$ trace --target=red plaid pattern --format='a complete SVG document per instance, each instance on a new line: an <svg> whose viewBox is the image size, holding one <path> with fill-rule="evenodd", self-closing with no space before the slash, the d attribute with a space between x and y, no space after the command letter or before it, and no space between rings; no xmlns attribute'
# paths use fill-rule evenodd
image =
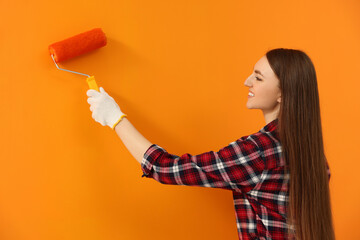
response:
<svg viewBox="0 0 360 240"><path fill-rule="evenodd" d="M294 229L286 224L286 204L288 200L288 188L289 174L284 172L285 161L281 156L281 145L279 141L277 129L278 119L274 119L255 134L242 137L216 152L210 151L194 156L188 153L181 156L172 155L156 144L151 145L144 155L141 165L143 173L142 177L152 178L163 184L195 186L226 189L233 192L234 205L239 239L258 239L263 240L274 239L293 239L293 235L288 230ZM328 166L328 174L330 180L330 170Z"/></svg>

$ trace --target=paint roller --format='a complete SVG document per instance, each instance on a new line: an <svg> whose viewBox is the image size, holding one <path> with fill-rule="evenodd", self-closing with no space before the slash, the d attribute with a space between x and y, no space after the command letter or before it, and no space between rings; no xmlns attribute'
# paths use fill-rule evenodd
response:
<svg viewBox="0 0 360 240"><path fill-rule="evenodd" d="M95 28L91 30L79 34L61 41L51 44L48 48L51 56L57 68L61 70L73 73L87 76L87 81L89 88L94 90L99 91L99 89L97 85L94 77L86 74L60 68L57 63L70 59L89 52L104 46L108 43L105 35L101 28Z"/></svg>

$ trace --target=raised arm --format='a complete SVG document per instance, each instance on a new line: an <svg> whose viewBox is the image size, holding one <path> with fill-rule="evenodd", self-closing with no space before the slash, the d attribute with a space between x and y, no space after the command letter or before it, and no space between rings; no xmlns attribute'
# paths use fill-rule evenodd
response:
<svg viewBox="0 0 360 240"><path fill-rule="evenodd" d="M153 144L147 140L131 123L125 116L117 125L116 124L115 130L117 134L120 138L126 147L136 160L141 164L144 154L148 148Z"/></svg>
<svg viewBox="0 0 360 240"><path fill-rule="evenodd" d="M104 126L108 126L115 131L129 151L137 161L141 164L145 151L153 144L146 139L146 138L142 136L126 117L126 115L121 110L119 106L113 98L101 87L99 92L90 88L87 92L88 99L87 101L90 105L90 111L92 112L92 116L94 120Z"/></svg>
<svg viewBox="0 0 360 240"><path fill-rule="evenodd" d="M164 184L185 185L219 188L244 192L250 191L254 187L261 181L260 177L265 167L265 162L262 156L263 153L254 139L250 136L244 136L217 151L211 151L200 154L194 156L188 153L179 156L171 154L159 146L150 142L138 132L121 111L114 99L108 95L102 87L100 87L100 92L93 90L88 90L88 102L91 106L90 109L93 113L93 118L104 126L106 125L115 130L117 134L129 151L140 164L145 176L153 178L159 182Z"/></svg>

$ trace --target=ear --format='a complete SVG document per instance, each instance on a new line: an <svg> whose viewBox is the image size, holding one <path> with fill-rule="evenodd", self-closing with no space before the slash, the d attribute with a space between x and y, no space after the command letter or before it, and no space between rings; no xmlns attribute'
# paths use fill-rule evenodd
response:
<svg viewBox="0 0 360 240"><path fill-rule="evenodd" d="M281 98L280 96L277 100L277 102L281 103Z"/></svg>

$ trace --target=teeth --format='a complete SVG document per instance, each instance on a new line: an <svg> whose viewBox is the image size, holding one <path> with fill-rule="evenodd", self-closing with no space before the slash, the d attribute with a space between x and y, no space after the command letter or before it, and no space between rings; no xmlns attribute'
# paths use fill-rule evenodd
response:
<svg viewBox="0 0 360 240"><path fill-rule="evenodd" d="M253 96L254 96L254 94L250 92L249 93L248 95Z"/></svg>

